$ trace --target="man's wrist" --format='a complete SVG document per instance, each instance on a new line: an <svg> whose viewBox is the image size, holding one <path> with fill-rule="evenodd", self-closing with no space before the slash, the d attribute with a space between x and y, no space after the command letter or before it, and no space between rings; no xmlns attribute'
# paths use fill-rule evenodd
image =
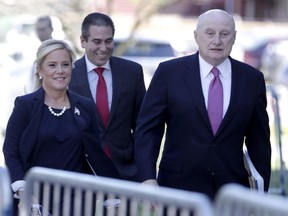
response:
<svg viewBox="0 0 288 216"><path fill-rule="evenodd" d="M14 182L11 184L12 189L15 193L21 188L23 188L24 190L25 185L25 181L23 180L18 180Z"/></svg>

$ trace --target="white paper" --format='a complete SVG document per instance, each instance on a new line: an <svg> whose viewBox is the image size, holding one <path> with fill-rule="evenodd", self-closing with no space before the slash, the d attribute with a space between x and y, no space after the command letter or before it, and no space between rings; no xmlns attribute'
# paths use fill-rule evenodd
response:
<svg viewBox="0 0 288 216"><path fill-rule="evenodd" d="M257 190L259 194L264 194L264 181L262 177L258 172L252 162L249 156L246 146L244 146L243 149L244 164L250 176L249 177L249 181L251 189Z"/></svg>

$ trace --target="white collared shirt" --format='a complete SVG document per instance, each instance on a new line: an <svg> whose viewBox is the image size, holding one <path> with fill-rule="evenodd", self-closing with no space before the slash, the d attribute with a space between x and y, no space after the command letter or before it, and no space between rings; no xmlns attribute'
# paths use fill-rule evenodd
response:
<svg viewBox="0 0 288 216"><path fill-rule="evenodd" d="M96 97L96 92L98 80L98 76L96 72L94 70L97 66L92 63L88 60L87 56L85 54L85 59L87 71L87 73L89 84L90 90L92 94L94 100L96 103L97 98ZM112 99L112 76L111 69L109 61L105 63L107 64L100 66L106 69L104 70L103 75L103 76L105 80L107 88L108 98L108 102L109 110L111 109Z"/></svg>
<svg viewBox="0 0 288 216"><path fill-rule="evenodd" d="M220 76L219 76L221 80L223 88L224 101L223 108L223 118L226 113L229 105L231 93L231 73L232 75L231 63L229 59L227 58L226 60L219 65L217 67L220 72ZM210 83L214 76L210 70L214 67L208 63L199 55L200 76L201 78L202 89L205 100L206 107L207 109L208 99L208 92Z"/></svg>

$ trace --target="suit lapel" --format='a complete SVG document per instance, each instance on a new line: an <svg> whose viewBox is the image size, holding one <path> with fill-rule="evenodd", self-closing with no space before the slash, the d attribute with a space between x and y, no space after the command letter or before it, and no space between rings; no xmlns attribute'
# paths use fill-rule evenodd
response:
<svg viewBox="0 0 288 216"><path fill-rule="evenodd" d="M125 68L124 68L119 65L117 65L117 59L111 57L110 62L112 77L113 88L112 101L109 117L108 122L108 124L107 129L115 113L120 97L123 80L123 76L122 75L123 71L125 71Z"/></svg>
<svg viewBox="0 0 288 216"><path fill-rule="evenodd" d="M82 58L75 62L75 69L74 67L75 73L75 80L76 78L79 85L79 90L83 96L93 99L93 97L90 89L89 84L87 73L87 69L85 60L85 56L82 57Z"/></svg>
<svg viewBox="0 0 288 216"><path fill-rule="evenodd" d="M230 58L232 68L231 69L231 93L229 105L226 113L222 121L218 131L217 133L220 133L228 124L231 119L236 113L237 109L240 105L241 98L244 96L243 93L244 90L246 85L245 78L242 73L241 68L234 59Z"/></svg>
<svg viewBox="0 0 288 216"><path fill-rule="evenodd" d="M199 56L198 52L196 55L192 55L187 62L186 67L187 72L186 73L183 78L187 88L188 88L190 93L191 93L191 97L194 101L195 105L197 108L205 123L209 128L211 127L206 108L205 101L202 89L201 83L200 72L198 54Z"/></svg>
<svg viewBox="0 0 288 216"><path fill-rule="evenodd" d="M205 123L210 128L211 128L209 119L202 90L201 82L200 73L198 54L191 56L187 62L185 66L186 68L186 72L183 78L185 84L191 94L191 98L193 99L196 106ZM231 93L229 105L226 113L222 121L218 131L216 135L220 133L228 124L231 119L236 112L242 97L243 97L243 92L245 88L246 83L245 81L245 77L241 71L241 68L234 59L230 58L232 68L231 69L232 73L231 82Z"/></svg>
<svg viewBox="0 0 288 216"><path fill-rule="evenodd" d="M79 130L81 132L83 128L81 128L81 125L83 125L83 118L80 116L84 115L82 114L83 110L83 104L81 104L77 98L77 97L74 96L74 93L67 91L70 102L71 109L73 114L73 119L74 119Z"/></svg>

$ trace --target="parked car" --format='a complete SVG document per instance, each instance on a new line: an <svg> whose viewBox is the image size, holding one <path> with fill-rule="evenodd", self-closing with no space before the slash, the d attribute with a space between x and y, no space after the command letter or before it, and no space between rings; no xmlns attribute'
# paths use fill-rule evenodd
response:
<svg viewBox="0 0 288 216"><path fill-rule="evenodd" d="M244 55L244 62L251 65L252 66L258 69L260 69L261 65L261 62L262 54L266 47L271 41L271 40L266 38L258 41L256 41L254 45L246 49L245 48Z"/></svg>
<svg viewBox="0 0 288 216"><path fill-rule="evenodd" d="M262 62L263 54L267 47L272 44L277 43L284 40L287 40L288 38L286 35L282 36L278 36L272 35L274 36L267 36L256 39L256 37L253 41L252 45L244 49L244 62L245 62L251 65L257 69L261 69L262 65Z"/></svg>
<svg viewBox="0 0 288 216"><path fill-rule="evenodd" d="M288 40L281 40L281 41L270 43L263 52L261 62L262 62L261 69L265 76L265 79L269 82L274 83L280 81L278 76L282 76L283 68L285 68L285 65L287 65L287 58Z"/></svg>
<svg viewBox="0 0 288 216"><path fill-rule="evenodd" d="M114 55L116 56L120 56L127 59L137 62L142 65L144 72L144 77L146 86L147 88L153 75L159 63L176 57L176 53L169 41L152 39L142 39L136 38L138 39L130 39L132 40L124 39L114 39L114 46L115 44Z"/></svg>

